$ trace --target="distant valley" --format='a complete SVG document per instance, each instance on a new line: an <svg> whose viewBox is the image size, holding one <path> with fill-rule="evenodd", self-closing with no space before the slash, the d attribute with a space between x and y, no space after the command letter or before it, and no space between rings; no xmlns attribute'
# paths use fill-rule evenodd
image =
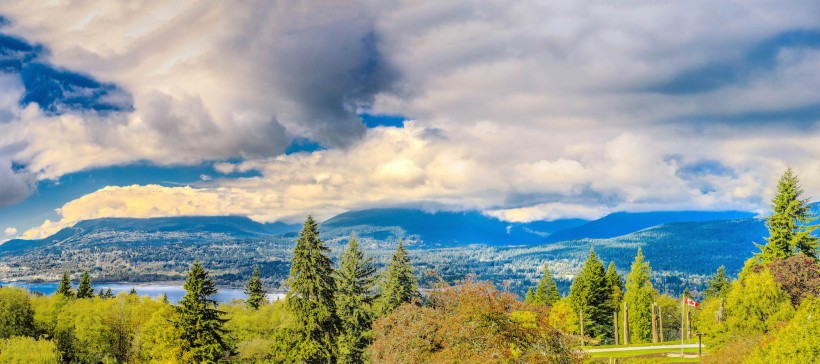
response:
<svg viewBox="0 0 820 364"><path fill-rule="evenodd" d="M535 281L540 266L548 262L562 291L566 291L573 275L577 273L590 248L594 248L607 265L612 260L621 272L626 273L638 247L642 247L655 272L656 286L672 293L686 287L698 291L704 278L723 264L734 275L757 248L752 242L763 243L766 230L762 220L747 212L674 212L614 213L593 221L577 219L523 223L509 223L475 212L428 212L411 209L371 209L344 213L321 223L321 235L336 256L351 235L355 234L380 265L386 262L399 239L405 240L418 273L423 282L430 283L442 278L449 281L461 279L472 272L520 294ZM282 288L288 275L290 255L301 224L262 224L244 217L230 216L206 216L139 219L111 218L83 221L42 240L12 240L0 245L0 280L54 280L65 268L76 273L87 268L96 279L110 281L158 281L181 280L192 260L199 259L210 269L219 284L237 286L242 284L254 266L260 266L266 283L273 289Z"/></svg>

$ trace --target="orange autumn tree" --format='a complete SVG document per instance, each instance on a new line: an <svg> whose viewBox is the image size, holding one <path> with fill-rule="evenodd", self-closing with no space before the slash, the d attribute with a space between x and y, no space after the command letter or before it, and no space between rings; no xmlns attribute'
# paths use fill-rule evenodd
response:
<svg viewBox="0 0 820 364"><path fill-rule="evenodd" d="M549 307L527 304L516 300L514 295L498 291L491 283L474 281L468 278L463 284L432 291L426 305L422 307L409 304L402 305L390 314L379 319L373 325L374 340L369 349L370 359L373 363L457 363L473 362L580 363L583 359L571 346L566 336L548 323Z"/></svg>

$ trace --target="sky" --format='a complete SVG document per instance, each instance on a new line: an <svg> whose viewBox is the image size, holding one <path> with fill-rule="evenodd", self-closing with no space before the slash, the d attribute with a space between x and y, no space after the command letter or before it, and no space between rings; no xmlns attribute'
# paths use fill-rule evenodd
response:
<svg viewBox="0 0 820 364"><path fill-rule="evenodd" d="M454 211L477 210L510 222L597 217L616 211L693 210L741 210L765 213L779 175L790 166L800 177L807 196L820 196L820 9L818 1L469 1L132 1L5 1L0 9L0 239L43 237L86 218L196 215L244 215L261 222L299 222L309 213L323 219L348 210L378 207L404 207Z"/></svg>

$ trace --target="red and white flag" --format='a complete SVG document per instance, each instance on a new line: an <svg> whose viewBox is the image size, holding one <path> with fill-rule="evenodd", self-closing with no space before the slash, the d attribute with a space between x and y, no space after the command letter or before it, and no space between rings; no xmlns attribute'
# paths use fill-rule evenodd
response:
<svg viewBox="0 0 820 364"><path fill-rule="evenodd" d="M697 308L699 305L699 303L689 298L684 298L684 302L686 305L693 306Z"/></svg>

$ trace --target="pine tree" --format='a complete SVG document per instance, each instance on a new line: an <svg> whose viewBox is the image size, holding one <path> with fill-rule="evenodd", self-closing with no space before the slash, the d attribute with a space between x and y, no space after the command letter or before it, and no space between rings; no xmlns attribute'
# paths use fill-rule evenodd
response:
<svg viewBox="0 0 820 364"><path fill-rule="evenodd" d="M569 298L571 306L579 316L583 314L584 335L592 337L608 337L612 335L611 324L612 319L609 313L609 289L603 264L591 248L588 258L581 271L575 278L572 284Z"/></svg>
<svg viewBox="0 0 820 364"><path fill-rule="evenodd" d="M100 288L97 295L100 298L105 298L105 294L102 288Z"/></svg>
<svg viewBox="0 0 820 364"><path fill-rule="evenodd" d="M246 302L247 306L253 309L258 309L261 304L265 301L266 297L266 292L263 288L260 276L260 270L258 266L256 266L251 277L247 283L245 287L244 293L248 295L248 298Z"/></svg>
<svg viewBox="0 0 820 364"><path fill-rule="evenodd" d="M769 233L765 246L757 245L762 249L757 258L762 262L770 262L777 258L785 259L799 252L816 259L818 255L818 238L812 235L818 226L810 224L818 219L812 212L808 198L801 198L804 192L800 185L798 178L789 167L781 177L778 183L777 192L772 201L772 215L768 217L766 223Z"/></svg>
<svg viewBox="0 0 820 364"><path fill-rule="evenodd" d="M651 275L651 268L648 262L644 262L644 257L640 248L639 248L634 262L631 267L631 271L627 277L626 282L626 291L624 295L624 299L628 308L630 343L639 343L652 341L652 306L656 293L650 281Z"/></svg>
<svg viewBox="0 0 820 364"><path fill-rule="evenodd" d="M612 307L612 312L618 311L620 307L623 297L623 293L624 285L621 276L617 273L616 268L614 262L610 262L607 271L606 276L606 280L608 284L610 291L610 299Z"/></svg>
<svg viewBox="0 0 820 364"><path fill-rule="evenodd" d="M195 261L191 267L184 285L186 294L175 308L178 314L175 323L180 332L180 337L182 344L183 358L185 362L206 363L214 363L231 351L230 346L223 340L223 336L226 332L222 325L227 321L219 317L223 313L216 309L217 303L209 297L217 293L215 285L209 274L201 265L199 261Z"/></svg>
<svg viewBox="0 0 820 364"><path fill-rule="evenodd" d="M365 258L363 253L359 248L359 243L355 237L351 237L347 248L342 255L340 267L336 272L337 286L336 304L338 316L340 321L340 331L338 341L339 350L338 363L363 363L365 358L365 348L369 345L371 336L371 326L374 319L373 304L374 298L371 293L375 280L374 275L376 271L372 258Z"/></svg>
<svg viewBox="0 0 820 364"><path fill-rule="evenodd" d="M130 295L137 295L137 290L136 292L135 287L132 287L130 291L129 292Z"/></svg>
<svg viewBox="0 0 820 364"><path fill-rule="evenodd" d="M110 287L106 289L104 296L104 298L113 298L115 297Z"/></svg>
<svg viewBox="0 0 820 364"><path fill-rule="evenodd" d="M169 303L168 296L167 298L167 293L163 293L160 297L160 302L167 304Z"/></svg>
<svg viewBox="0 0 820 364"><path fill-rule="evenodd" d="M543 265L543 275L535 291L533 298L532 303L547 306L551 306L560 299L560 296L557 287L557 285L546 263Z"/></svg>
<svg viewBox="0 0 820 364"><path fill-rule="evenodd" d="M77 291L77 298L93 298L94 292L90 282L90 278L87 269L83 274L79 285Z"/></svg>
<svg viewBox="0 0 820 364"><path fill-rule="evenodd" d="M535 297L534 291L532 287L530 287L527 292L525 296L524 302L526 303L530 303L530 304L534 303Z"/></svg>
<svg viewBox="0 0 820 364"><path fill-rule="evenodd" d="M731 283L725 272L725 267L721 265L716 272L707 283L707 287L704 293L704 298L706 299L718 297L721 298L725 298L728 293Z"/></svg>
<svg viewBox="0 0 820 364"><path fill-rule="evenodd" d="M308 363L330 363L336 361L336 336L339 328L334 296L336 287L331 259L327 256L329 250L319 236L318 225L311 216L308 216L295 246L288 283L290 288L286 298L286 305L293 314L294 323L293 331L298 347L292 348L295 352L287 355Z"/></svg>
<svg viewBox="0 0 820 364"><path fill-rule="evenodd" d="M379 304L379 311L380 315L384 315L388 314L401 305L405 303L409 303L419 298L417 284L409 258L401 240L398 243L397 249L391 259L391 263L386 273L386 276L382 283L381 296Z"/></svg>
<svg viewBox="0 0 820 364"><path fill-rule="evenodd" d="M57 293L62 295L66 297L72 298L74 297L74 293L72 289L70 280L68 272L65 270L57 290Z"/></svg>

